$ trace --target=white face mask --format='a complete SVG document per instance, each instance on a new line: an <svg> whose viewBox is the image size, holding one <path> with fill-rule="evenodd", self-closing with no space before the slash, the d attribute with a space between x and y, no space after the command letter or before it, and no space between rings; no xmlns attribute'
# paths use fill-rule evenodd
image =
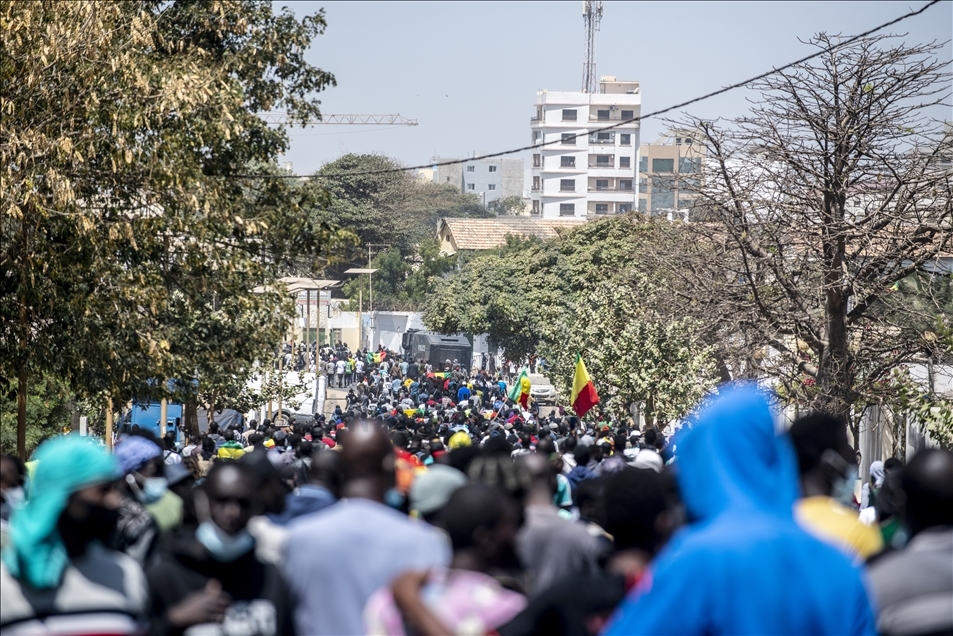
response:
<svg viewBox="0 0 953 636"><path fill-rule="evenodd" d="M25 494L21 485L14 488L9 488L4 491L3 494L4 499L11 508L15 510L21 508L25 499Z"/></svg>
<svg viewBox="0 0 953 636"><path fill-rule="evenodd" d="M200 521L195 537L209 552L214 559L220 562L230 562L246 554L255 547L255 539L246 528L233 535L225 532L211 519L207 495L200 491L195 498L196 514Z"/></svg>

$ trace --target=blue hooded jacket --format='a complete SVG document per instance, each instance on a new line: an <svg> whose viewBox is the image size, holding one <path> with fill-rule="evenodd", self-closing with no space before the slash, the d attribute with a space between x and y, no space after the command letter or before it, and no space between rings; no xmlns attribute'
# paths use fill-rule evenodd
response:
<svg viewBox="0 0 953 636"><path fill-rule="evenodd" d="M876 634L875 621L860 569L846 555L808 534L795 523L792 510L798 487L795 458L786 437L776 435L769 405L763 394L751 385L737 384L723 388L718 396L702 408L691 431L680 444L676 464L678 485L692 523L676 534L656 559L648 575L617 610L606 633L611 635L656 634Z"/></svg>

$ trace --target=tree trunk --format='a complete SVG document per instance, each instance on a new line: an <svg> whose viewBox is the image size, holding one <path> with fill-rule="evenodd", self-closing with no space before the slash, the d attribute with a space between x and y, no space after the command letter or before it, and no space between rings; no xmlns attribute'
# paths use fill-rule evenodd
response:
<svg viewBox="0 0 953 636"><path fill-rule="evenodd" d="M24 461L27 461L26 448L26 409L28 376L26 362L25 360L20 363L18 370L17 418L17 430L16 451L19 458Z"/></svg>
<svg viewBox="0 0 953 636"><path fill-rule="evenodd" d="M71 423L70 428L73 433L78 433L80 429L80 421L81 413L75 399L70 399L68 404L69 406L71 417Z"/></svg>

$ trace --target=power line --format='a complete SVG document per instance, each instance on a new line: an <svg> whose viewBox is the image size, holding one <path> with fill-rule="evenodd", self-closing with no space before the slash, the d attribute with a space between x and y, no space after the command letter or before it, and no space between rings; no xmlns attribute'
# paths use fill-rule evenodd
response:
<svg viewBox="0 0 953 636"><path fill-rule="evenodd" d="M263 179L322 179L395 173L444 166L456 165L478 160L495 158L553 145L560 145L569 140L617 128L647 119L654 118L745 86L804 63L861 39L924 12L942 0L932 0L924 6L831 46L771 70L692 99L652 112L600 128L547 142L538 143L493 153L462 159L398 168L314 175L273 175L267 174L253 175L229 175L234 178Z"/></svg>

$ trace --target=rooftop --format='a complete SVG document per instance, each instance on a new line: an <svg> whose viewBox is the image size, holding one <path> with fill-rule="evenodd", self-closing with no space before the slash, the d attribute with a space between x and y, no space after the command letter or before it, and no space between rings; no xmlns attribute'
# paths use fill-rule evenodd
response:
<svg viewBox="0 0 953 636"><path fill-rule="evenodd" d="M446 254L452 254L458 251L469 250L486 250L505 245L507 235L526 237L536 237L543 240L555 239L561 230L565 231L584 224L587 219L546 219L522 217L498 217L496 218L474 219L442 218L438 228L438 238L441 243L441 251Z"/></svg>

